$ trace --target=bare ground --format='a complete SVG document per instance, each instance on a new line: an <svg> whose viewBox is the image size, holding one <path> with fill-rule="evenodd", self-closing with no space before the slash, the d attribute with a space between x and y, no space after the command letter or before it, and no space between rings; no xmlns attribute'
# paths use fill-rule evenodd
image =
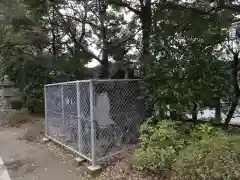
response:
<svg viewBox="0 0 240 180"><path fill-rule="evenodd" d="M41 142L41 138L44 132L44 117L23 114L12 118L10 125L0 127L0 136L14 136L11 134L15 134L15 136L10 138L9 140L14 141L14 137L18 145L11 144L10 148L15 149L13 153L18 154L26 157L19 157L14 161L10 161L7 156L11 156L9 152L7 153L9 144L4 141L0 138L0 147L5 146L5 149L0 148L0 154L2 157L5 152L5 159L7 159L8 165L7 165L11 175L14 177L19 176L19 174L24 177L26 173L26 177L42 176L46 179L49 179L49 176L52 176L52 179L56 179L55 174L50 174L51 170L54 172L58 171L65 174L57 178L60 179L67 176L69 180L76 179L80 177L85 180L91 179L102 180L156 180L161 179L150 175L147 175L133 169L129 160L129 153L125 153L117 156L110 160L106 162L101 162L103 169L99 174L91 174L87 171L86 167L88 164L81 166L76 166L74 159L74 155L64 149L55 143L51 142L44 144ZM24 154L19 153L18 150L19 144L24 147L23 149L29 148L31 145L32 149L32 157L30 158ZM47 168L49 173L49 174L45 172L46 167L41 167L44 163L38 158L47 160L49 165L56 166L53 170L51 166ZM23 169L18 167L24 167L24 165L29 164L24 168L27 170L21 170ZM43 175L37 173L39 172L43 173ZM41 149L42 152L37 152ZM18 161L19 158L23 160Z"/></svg>

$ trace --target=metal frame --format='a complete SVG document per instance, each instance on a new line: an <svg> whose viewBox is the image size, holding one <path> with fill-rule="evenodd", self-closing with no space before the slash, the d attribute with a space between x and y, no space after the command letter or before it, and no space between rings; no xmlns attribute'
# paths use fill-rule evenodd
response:
<svg viewBox="0 0 240 180"><path fill-rule="evenodd" d="M86 80L70 81L57 83L51 84L46 84L45 87L51 86L62 85L69 84L89 82L128 82L135 81L139 81L142 79L89 79L91 80Z"/></svg>
<svg viewBox="0 0 240 180"><path fill-rule="evenodd" d="M101 80L95 79L92 79L88 80L74 81L51 84L49 84L45 85L44 89L45 105L45 136L49 139L64 147L69 150L83 158L89 160L92 164L91 168L94 169L98 169L97 162L118 154L126 150L127 149L123 149L105 156L106 157L97 158L96 145L96 127L95 106L96 102L95 101L95 96L94 91L95 85L96 83L111 82L134 82L138 81L141 82L141 80L139 79L99 79ZM61 108L62 108L61 112L56 114L61 114L62 119L63 117L63 122L65 121L64 102L64 85L68 85L69 84L73 84L76 86L77 108L77 129L78 127L77 133L78 137L77 146L77 150L61 142L55 138L50 136L49 133L49 129L48 125L49 121L47 117L47 112L50 111L47 106L47 87L56 86L60 86L61 88ZM82 131L81 114L80 110L81 108L81 98L80 83L88 83L89 87L90 111L91 133L90 143L91 149L91 157L86 157L89 155L84 155L82 151L83 147L82 146L83 139L81 129Z"/></svg>
<svg viewBox="0 0 240 180"><path fill-rule="evenodd" d="M92 166L95 167L96 165L96 146L95 148L96 144L96 132L95 123L94 108L94 104L95 104L93 92L94 92L93 81L91 80L89 84L90 96L90 111L91 127L91 144L92 148L91 146L92 154Z"/></svg>
<svg viewBox="0 0 240 180"><path fill-rule="evenodd" d="M89 158L81 153L68 146L67 146L58 140L57 140L54 138L46 134L44 136L56 143L67 149L80 156L91 162L92 160L93 159Z"/></svg>
<svg viewBox="0 0 240 180"><path fill-rule="evenodd" d="M91 167L94 168L99 167L97 166L96 151L96 146L95 148L96 142L96 131L95 127L94 108L94 103L93 84L93 80L82 80L80 81L74 81L51 84L49 84L45 85L44 89L45 105L45 132L45 137L60 145L78 155L83 158L88 160L93 163ZM73 148L68 146L56 139L48 135L49 134L48 129L48 124L47 113L48 109L47 108L47 100L46 102L47 97L46 88L52 86L60 86L61 88L61 106L62 112L60 113L64 123L64 94L63 90L64 86L68 84L74 84L76 85L77 99L77 109L78 129L78 151ZM81 153L82 148L81 143L82 138L80 116L81 118L80 111L80 91L79 84L82 83L89 83L90 99L90 109L91 129L91 158L90 158L85 155Z"/></svg>
<svg viewBox="0 0 240 180"><path fill-rule="evenodd" d="M82 152L82 148L81 144L82 140L82 136L81 129L82 129L80 119L80 115L81 117L80 112L80 93L79 82L76 83L77 93L77 111L78 127L78 146L79 152Z"/></svg>
<svg viewBox="0 0 240 180"><path fill-rule="evenodd" d="M48 122L47 109L47 99L46 101L47 97L46 86L44 86L44 96L45 102L44 100L45 104L45 107L44 105L45 109L45 123L44 121L45 129L45 134L48 134Z"/></svg>

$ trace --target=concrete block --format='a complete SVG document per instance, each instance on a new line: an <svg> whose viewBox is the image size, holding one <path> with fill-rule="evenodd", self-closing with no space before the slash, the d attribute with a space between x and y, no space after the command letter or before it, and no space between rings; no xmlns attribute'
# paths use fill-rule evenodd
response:
<svg viewBox="0 0 240 180"><path fill-rule="evenodd" d="M42 138L42 143L46 143L50 141L50 139L45 136Z"/></svg>
<svg viewBox="0 0 240 180"><path fill-rule="evenodd" d="M77 157L76 156L75 161L77 164L77 165L81 165L82 163L86 161L86 159L84 159L81 157Z"/></svg>
<svg viewBox="0 0 240 180"><path fill-rule="evenodd" d="M101 167L97 165L93 166L92 164L92 166L88 166L88 170L93 173L96 172L100 171L101 169Z"/></svg>

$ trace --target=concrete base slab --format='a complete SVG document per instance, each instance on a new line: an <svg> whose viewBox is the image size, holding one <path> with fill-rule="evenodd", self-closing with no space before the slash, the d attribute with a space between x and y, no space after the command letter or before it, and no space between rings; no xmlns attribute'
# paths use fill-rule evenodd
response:
<svg viewBox="0 0 240 180"><path fill-rule="evenodd" d="M93 166L88 166L88 170L91 172L96 172L101 170L101 167L97 165Z"/></svg>
<svg viewBox="0 0 240 180"><path fill-rule="evenodd" d="M46 143L50 141L50 139L44 136L42 139L42 143Z"/></svg>
<svg viewBox="0 0 240 180"><path fill-rule="evenodd" d="M81 165L82 163L86 161L86 159L81 158L83 157L78 157L76 158L75 159L75 163L76 161L77 165Z"/></svg>

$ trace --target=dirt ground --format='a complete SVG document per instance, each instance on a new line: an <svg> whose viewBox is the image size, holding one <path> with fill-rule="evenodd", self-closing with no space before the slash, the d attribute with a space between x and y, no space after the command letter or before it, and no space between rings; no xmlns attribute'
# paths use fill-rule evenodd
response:
<svg viewBox="0 0 240 180"><path fill-rule="evenodd" d="M147 176L137 171L134 171L129 164L128 159L126 154L117 156L109 161L102 164L103 170L98 174L91 174L86 170L87 163L81 166L77 166L74 161L74 156L61 147L53 143L54 142L42 143L41 141L44 130L44 117L29 115L18 115L18 117L13 117L12 123L9 125L0 127L0 154L8 170L12 180L44 180L48 179L69 180L81 179L86 180L90 179L103 180L109 179L110 180L154 180L160 178Z"/></svg>

